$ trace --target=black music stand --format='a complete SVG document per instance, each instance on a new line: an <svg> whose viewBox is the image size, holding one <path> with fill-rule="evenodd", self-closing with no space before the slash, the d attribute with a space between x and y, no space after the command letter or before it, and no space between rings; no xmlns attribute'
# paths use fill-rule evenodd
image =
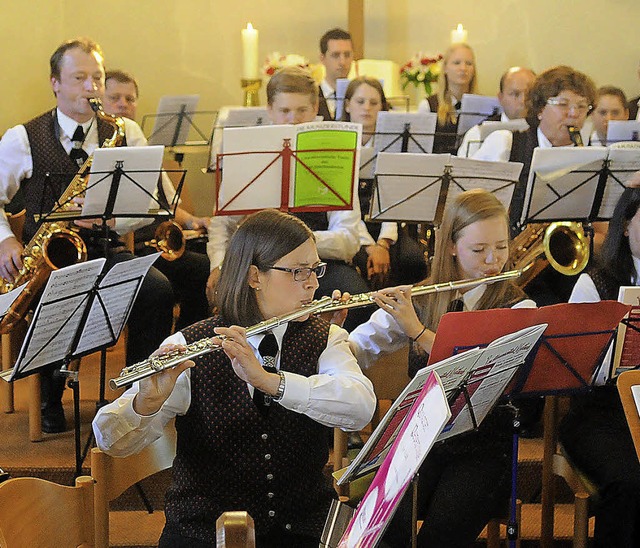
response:
<svg viewBox="0 0 640 548"><path fill-rule="evenodd" d="M80 412L80 393L78 371L68 370L72 361L97 351L103 351L116 343L125 325L145 274L158 254L118 264L106 272L104 258L74 265L52 272L42 297L36 310L14 368L4 379L12 381L39 372L43 367L62 365L61 373L69 377L69 385L72 389L74 403L76 476L82 475L82 466L92 439L90 435L83 453L81 449Z"/></svg>

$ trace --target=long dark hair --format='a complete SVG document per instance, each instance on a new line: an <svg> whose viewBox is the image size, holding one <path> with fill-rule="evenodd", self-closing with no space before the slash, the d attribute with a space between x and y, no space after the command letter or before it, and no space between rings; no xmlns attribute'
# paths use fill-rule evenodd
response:
<svg viewBox="0 0 640 548"><path fill-rule="evenodd" d="M264 273L280 259L310 239L315 239L311 230L300 219L273 209L267 209L249 216L243 221L231 239L222 267L215 298L215 303L224 323L246 326L253 325L263 320L258 305L254 289L249 286L249 269L253 264Z"/></svg>
<svg viewBox="0 0 640 548"><path fill-rule="evenodd" d="M619 199L609 224L608 231L601 249L599 259L601 268L612 278L621 285L629 285L637 276L629 243L629 237L625 234L629 223L640 207L640 188L626 188Z"/></svg>

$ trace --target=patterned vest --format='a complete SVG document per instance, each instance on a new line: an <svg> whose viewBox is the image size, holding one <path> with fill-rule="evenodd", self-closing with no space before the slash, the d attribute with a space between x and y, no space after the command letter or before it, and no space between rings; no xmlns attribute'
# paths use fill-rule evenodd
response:
<svg viewBox="0 0 640 548"><path fill-rule="evenodd" d="M56 201L63 193L78 170L77 164L71 160L56 134L55 123L56 109L43 114L24 124L30 145L33 164L32 177L22 181L20 187L27 213L24 228L24 242L29 241L35 233L39 225L34 219L34 215L51 211ZM103 142L113 134L113 126L98 118L97 123L99 142ZM45 186L46 174L51 174L49 181Z"/></svg>
<svg viewBox="0 0 640 548"><path fill-rule="evenodd" d="M587 272L591 278L597 290L599 295L602 300L617 300L619 291L621 286L620 282L616 280L609 275L602 268L594 267L588 269Z"/></svg>
<svg viewBox="0 0 640 548"><path fill-rule="evenodd" d="M234 373L229 360L223 352L214 352L196 359L196 366L191 371L191 403L187 413L176 420L178 436L177 454L173 467L173 482L167 494L165 508L167 527L183 536L200 539L215 546L215 521L226 510L247 510L255 522L257 535L267 534L275 526L300 534L320 536L333 492L322 472L328 459L330 430L306 416L273 403L266 418L259 413L244 382ZM329 325L316 316L304 322L290 322L284 337L281 352L281 368L308 377L317 373L317 362L328 341ZM215 316L191 326L182 332L188 343L212 335L214 327L223 323Z"/></svg>
<svg viewBox="0 0 640 548"><path fill-rule="evenodd" d="M538 147L537 128L529 122L530 126L529 130L522 132L513 132L513 139L509 161L512 162L520 162L524 164L520 176L519 180L515 187L509 211L512 237L520 232L518 226L523 209L526 191L526 187L532 162L533 150Z"/></svg>

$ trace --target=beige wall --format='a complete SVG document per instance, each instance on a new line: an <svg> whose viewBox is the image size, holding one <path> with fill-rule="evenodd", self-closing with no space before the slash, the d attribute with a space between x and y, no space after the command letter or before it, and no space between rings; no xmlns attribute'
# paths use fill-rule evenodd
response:
<svg viewBox="0 0 640 548"><path fill-rule="evenodd" d="M153 112L161 95L199 93L201 109L213 109L226 104L237 104L242 99L239 84L241 62L240 30L250 20L260 32L260 58L275 50L285 53L298 53L317 61L317 39L327 27L347 25L347 1L341 0L314 2L271 0L153 0L93 0L35 0L31 2L3 1L0 25L0 50L3 56L0 83L0 132L45 110L53 104L48 81L48 58L57 45L69 37L86 34L99 42L104 48L108 67L129 70L137 76L141 85L140 114ZM441 52L448 46L450 30L459 22L464 24L477 56L480 92L494 94L499 76L510 64L528 65L539 71L558 63L567 63L590 74L598 84L618 84L631 95L640 92L637 70L640 53L640 40L637 28L640 17L639 0L482 0L430 1L420 0L366 0L365 5L365 55L370 58L389 58L401 63L418 50ZM184 165L191 170L187 180L203 214L210 205L211 180L194 169L206 165L206 154L189 157Z"/></svg>

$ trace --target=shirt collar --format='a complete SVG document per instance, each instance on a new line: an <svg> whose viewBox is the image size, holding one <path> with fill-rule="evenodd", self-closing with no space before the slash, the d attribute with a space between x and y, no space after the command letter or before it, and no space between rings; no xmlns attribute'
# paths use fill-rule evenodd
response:
<svg viewBox="0 0 640 548"><path fill-rule="evenodd" d="M487 284L481 284L467 291L461 296L458 292L457 298L462 298L464 305L464 310L468 311L475 310L475 308L480 299L483 295L487 287Z"/></svg>
<svg viewBox="0 0 640 548"><path fill-rule="evenodd" d="M330 86L326 80L325 78L321 83L320 86L324 97L327 98L332 98L332 96L335 92L335 90Z"/></svg>
<svg viewBox="0 0 640 548"><path fill-rule="evenodd" d="M511 120L503 111L500 116L501 118L500 122L507 122L511 121Z"/></svg>
<svg viewBox="0 0 640 548"><path fill-rule="evenodd" d="M541 148L553 148L553 146L551 142L546 137L539 127L537 128L538 146Z"/></svg>
<svg viewBox="0 0 640 548"><path fill-rule="evenodd" d="M271 331L276 338L278 344L278 348L281 349L284 335L288 326L288 323L284 323L274 328ZM266 333L266 332L260 334L254 335L247 338L247 342L257 351L260 344Z"/></svg>
<svg viewBox="0 0 640 548"><path fill-rule="evenodd" d="M55 109L57 110L57 115L58 123L62 131L69 140L71 140L75 132L78 125L81 125L86 136L88 130L93 127L95 118L90 118L87 122L80 124L65 114L59 109Z"/></svg>

